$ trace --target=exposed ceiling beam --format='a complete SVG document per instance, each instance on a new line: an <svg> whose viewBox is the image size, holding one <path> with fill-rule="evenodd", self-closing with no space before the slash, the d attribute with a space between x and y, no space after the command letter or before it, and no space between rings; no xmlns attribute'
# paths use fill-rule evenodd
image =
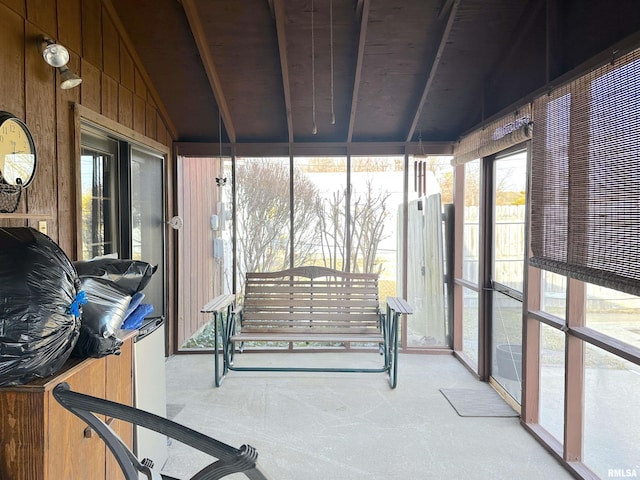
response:
<svg viewBox="0 0 640 480"><path fill-rule="evenodd" d="M443 19L445 15L449 12L450 9L454 0L445 0L439 12L437 17L439 21Z"/></svg>
<svg viewBox="0 0 640 480"><path fill-rule="evenodd" d="M438 68L452 28L459 5L462 0L454 0L454 2L449 13L448 19L441 36L437 51L433 60L425 86L410 128L406 139L407 143L411 141L421 117L422 109L430 90Z"/></svg>
<svg viewBox="0 0 640 480"><path fill-rule="evenodd" d="M363 5L365 0L356 0L355 15L355 17L356 19L360 19L362 14L363 9Z"/></svg>
<svg viewBox="0 0 640 480"><path fill-rule="evenodd" d="M359 88L361 81L364 53L366 40L369 12L370 4L370 0L362 0L362 10L357 58L357 62L355 71L353 92L348 132L347 138L347 142L351 142L353 137L353 133L358 100ZM361 5L359 1L357 8Z"/></svg>
<svg viewBox="0 0 640 480"><path fill-rule="evenodd" d="M293 143L294 139L292 120L291 98L289 74L285 22L284 0L269 0L269 4L273 6L273 11L275 17L280 61L285 103L288 134L289 143Z"/></svg>
<svg viewBox="0 0 640 480"><path fill-rule="evenodd" d="M230 113L210 50L207 41L207 37L202 26L201 20L195 5L195 0L182 0L182 4L193 35L208 78L214 94L215 99L221 114L225 129L231 143L236 143L236 135Z"/></svg>

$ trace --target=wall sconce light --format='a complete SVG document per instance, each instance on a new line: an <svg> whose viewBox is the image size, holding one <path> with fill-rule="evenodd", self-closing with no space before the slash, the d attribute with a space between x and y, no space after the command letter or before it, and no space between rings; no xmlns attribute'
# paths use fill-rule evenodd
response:
<svg viewBox="0 0 640 480"><path fill-rule="evenodd" d="M60 87L66 90L77 86L82 82L81 78L66 67L70 57L67 49L62 45L55 43L55 41L48 37L40 37L40 48L45 62L51 66L60 70L60 76L61 80Z"/></svg>

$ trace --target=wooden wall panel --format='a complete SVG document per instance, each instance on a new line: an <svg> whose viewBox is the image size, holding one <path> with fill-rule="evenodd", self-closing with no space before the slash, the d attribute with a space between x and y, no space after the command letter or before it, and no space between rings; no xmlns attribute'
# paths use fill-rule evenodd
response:
<svg viewBox="0 0 640 480"><path fill-rule="evenodd" d="M118 119L118 83L111 77L103 73L102 76L102 114L108 118L117 121Z"/></svg>
<svg viewBox="0 0 640 480"><path fill-rule="evenodd" d="M134 82L135 86L134 90L137 95L146 100L147 96L147 90L144 79L137 67L134 72Z"/></svg>
<svg viewBox="0 0 640 480"><path fill-rule="evenodd" d="M29 21L43 31L43 33L52 38L57 39L57 21L56 2L49 0L27 0L27 17Z"/></svg>
<svg viewBox="0 0 640 480"><path fill-rule="evenodd" d="M8 111L24 120L24 23L22 18L7 7L0 4L0 93L0 110Z"/></svg>
<svg viewBox="0 0 640 480"><path fill-rule="evenodd" d="M213 245L214 233L210 227L210 216L217 213L217 204L219 200L219 190L212 187L215 177L218 176L219 160L213 158L179 157L178 162L178 171L177 182L179 190L177 210L179 215L183 217L184 225L179 234L178 256L179 254L178 293L179 302L178 344L181 345L203 326L211 320L209 316L200 313L200 308L213 297L222 293L220 282L213 282L220 268L213 258Z"/></svg>
<svg viewBox="0 0 640 480"><path fill-rule="evenodd" d="M58 40L66 47L79 55L82 53L82 11L81 6L82 0L57 0L58 32Z"/></svg>
<svg viewBox="0 0 640 480"><path fill-rule="evenodd" d="M0 110L8 111L25 121L34 135L39 162L34 182L25 192L15 215L0 214L0 227L30 225L36 228L41 220L47 221L47 232L73 260L77 258L78 202L76 187L78 158L77 120L72 109L74 104L79 104L87 111L98 113L118 125L132 129L141 136L147 136L170 148L173 140L166 126L171 124L163 105L158 105L149 93L154 91L135 51L131 50L128 36L107 1L99 0L0 0ZM66 46L71 54L69 68L82 77L82 85L69 90L59 88L59 72L45 63L41 56L37 39L43 35L49 36ZM175 295L169 291L167 324L175 323ZM167 278L174 278L174 260L169 253ZM172 193L167 191L167 205L172 208L171 199ZM167 162L167 171L173 172L170 155ZM176 183L170 178L166 183L172 186Z"/></svg>
<svg viewBox="0 0 640 480"><path fill-rule="evenodd" d="M119 82L120 80L120 39L117 31L110 17L103 11L102 19L103 39L103 72Z"/></svg>
<svg viewBox="0 0 640 480"><path fill-rule="evenodd" d="M141 134L145 134L146 108L144 99L138 96L139 95L134 95L133 123L133 129Z"/></svg>
<svg viewBox="0 0 640 480"><path fill-rule="evenodd" d="M156 123L157 113L155 108L151 105L147 104L146 106L145 135L151 138L156 138Z"/></svg>
<svg viewBox="0 0 640 480"><path fill-rule="evenodd" d="M26 189L26 198L23 202L29 211L44 213L53 216L50 235L53 239L57 241L57 161L55 147L56 130L55 101L55 71L45 63L37 48L25 48L25 65L26 70L33 73L25 77L26 122L31 129L37 149L38 157L37 172L32 184ZM27 23L25 39L37 38L41 31Z"/></svg>
<svg viewBox="0 0 640 480"><path fill-rule="evenodd" d="M121 84L129 90L134 92L135 86L135 75L134 71L135 69L133 60L130 54L122 41L120 43L120 80Z"/></svg>
<svg viewBox="0 0 640 480"><path fill-rule="evenodd" d="M24 20L16 13L4 5L0 5L0 66L5 67L0 69L0 89L3 93L0 97L0 110L7 111L25 121L24 72L25 53L24 44ZM25 222L20 220L6 220L0 225L5 226L25 226ZM17 208L16 212L24 213L26 209L25 202L21 201Z"/></svg>
<svg viewBox="0 0 640 480"><path fill-rule="evenodd" d="M25 0L0 0L0 4L4 4L6 5L17 13L23 18L26 16L25 4Z"/></svg>
<svg viewBox="0 0 640 480"><path fill-rule="evenodd" d="M118 97L119 104L118 111L118 122L123 125L129 128L133 128L133 93L120 83Z"/></svg>
<svg viewBox="0 0 640 480"><path fill-rule="evenodd" d="M70 253L76 251L76 240L75 229L70 227L76 224L76 192L75 188L76 170L76 164L74 144L74 128L72 104L80 101L80 87L62 91L58 84L57 89L56 124L56 132L58 193L57 204L58 226L58 243L64 251ZM80 72L80 58L72 53L68 67L77 72Z"/></svg>
<svg viewBox="0 0 640 480"><path fill-rule="evenodd" d="M165 144L166 142L167 135L167 131L162 119L161 115L157 112L156 123L156 140L160 143Z"/></svg>
<svg viewBox="0 0 640 480"><path fill-rule="evenodd" d="M98 68L102 68L102 37L101 4L100 0L82 0L82 33L83 49L82 51L83 59L91 63Z"/></svg>
<svg viewBox="0 0 640 480"><path fill-rule="evenodd" d="M81 76L83 80L81 87L81 101L82 105L96 112L101 112L101 74L99 69L83 59L82 63Z"/></svg>

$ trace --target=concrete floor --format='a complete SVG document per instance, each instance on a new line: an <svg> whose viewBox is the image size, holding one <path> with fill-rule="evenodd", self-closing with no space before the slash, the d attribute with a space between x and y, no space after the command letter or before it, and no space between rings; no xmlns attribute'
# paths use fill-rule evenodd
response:
<svg viewBox="0 0 640 480"><path fill-rule="evenodd" d="M259 453L259 464L272 480L492 479L560 479L573 477L519 424L519 417L460 417L438 389L443 388L479 388L484 387L453 356L400 355L398 385L395 390L390 389L384 374L230 372L220 389L213 386L213 356L200 355L176 355L167 360L167 394L168 416L174 420L236 447L246 443L256 448ZM314 364L331 365L344 358L344 354L245 354L237 356L236 364ZM210 458L174 441L163 472L187 478L211 462ZM380 362L376 354L346 354L347 362ZM247 478L242 475L227 478Z"/></svg>

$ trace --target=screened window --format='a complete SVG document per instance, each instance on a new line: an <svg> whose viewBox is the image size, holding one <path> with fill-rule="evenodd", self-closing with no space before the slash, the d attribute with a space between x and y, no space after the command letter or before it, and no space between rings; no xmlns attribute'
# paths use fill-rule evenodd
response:
<svg viewBox="0 0 640 480"><path fill-rule="evenodd" d="M479 239L480 195L480 160L475 160L464 165L464 216L463 239L463 278L475 284L479 283Z"/></svg>
<svg viewBox="0 0 640 480"><path fill-rule="evenodd" d="M290 267L290 173L288 157L260 158L237 158L236 163L236 199L235 210L237 230L237 246L238 278L242 279L246 272L261 272L282 270Z"/></svg>
<svg viewBox="0 0 640 480"><path fill-rule="evenodd" d="M333 156L329 157L294 157L293 188L294 202L293 206L294 266L315 265L347 270L349 253L348 249L347 216L347 159L343 156Z"/></svg>

